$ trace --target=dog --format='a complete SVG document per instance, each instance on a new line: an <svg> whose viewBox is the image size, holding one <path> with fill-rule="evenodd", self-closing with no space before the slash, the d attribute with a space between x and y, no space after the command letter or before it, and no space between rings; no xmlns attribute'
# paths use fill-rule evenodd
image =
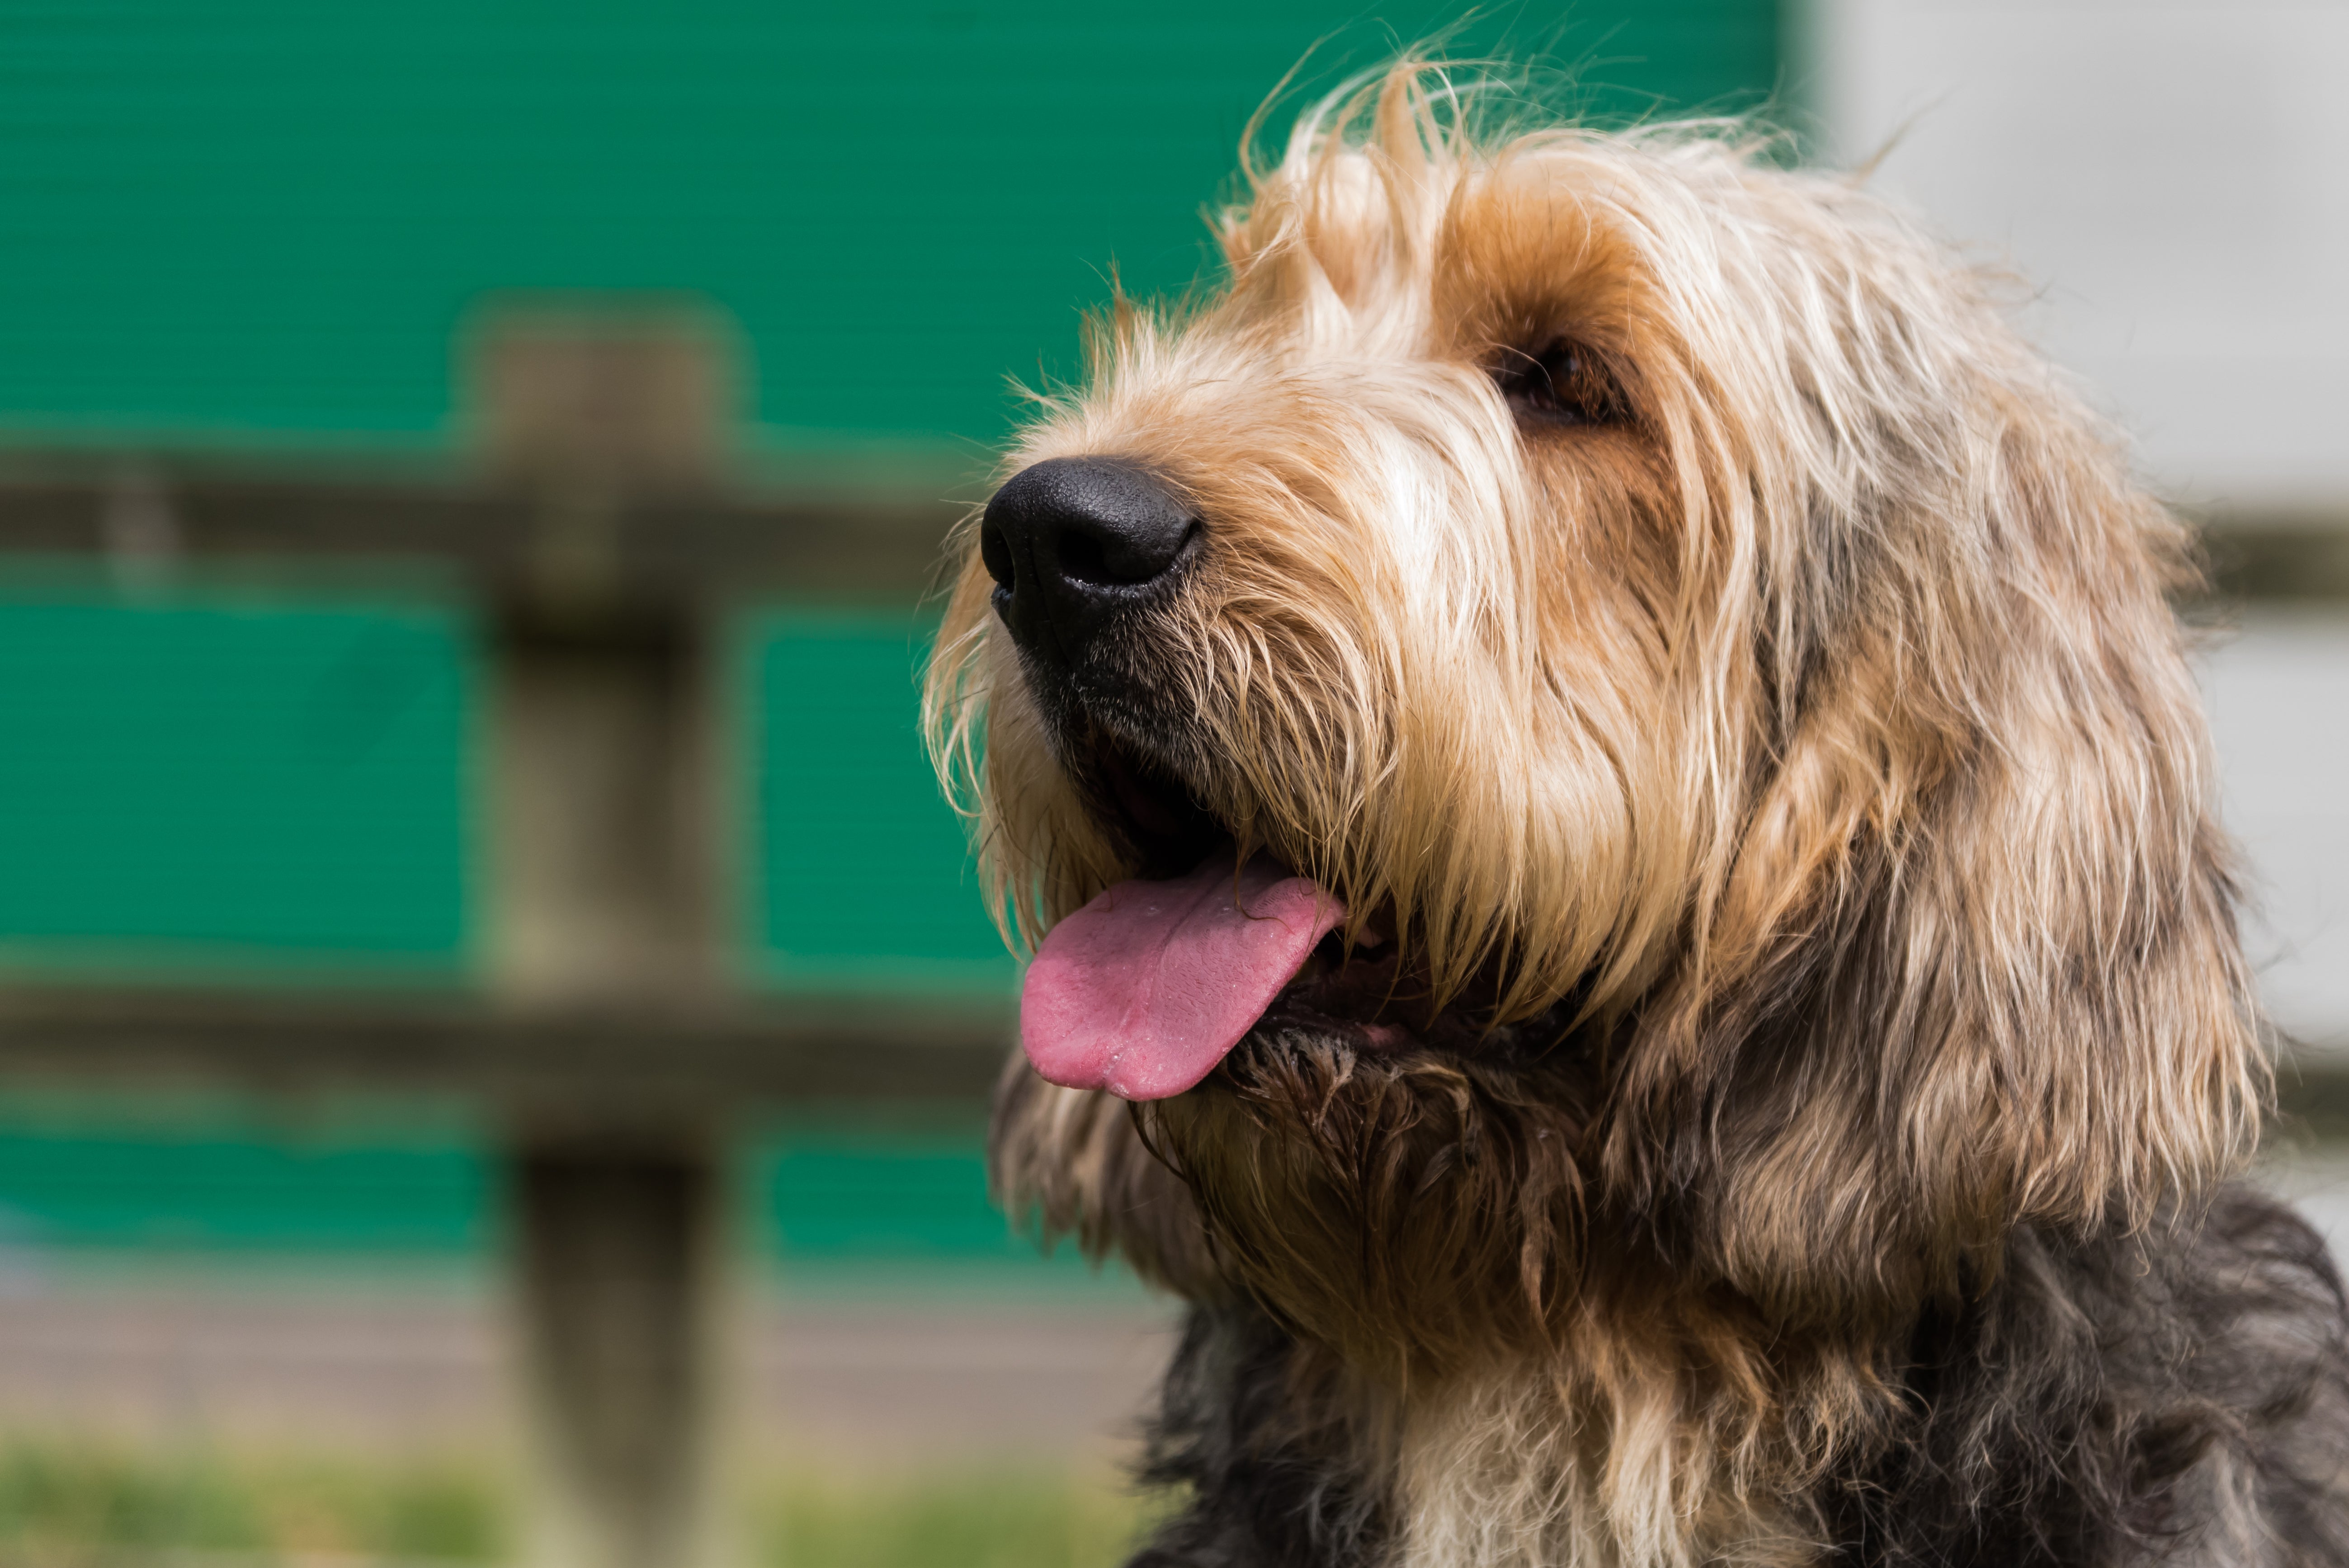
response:
<svg viewBox="0 0 2349 1568"><path fill-rule="evenodd" d="M1092 326L1081 384L1042 393L991 498L963 529L924 705L934 753L973 830L999 921L1032 952L991 1147L999 1198L1188 1304L1141 1473L1181 1497L1133 1568L1686 1568L1694 1564L2331 1564L2349 1563L2349 1331L2337 1273L2307 1225L2240 1183L2270 1092L2206 733L2173 601L2198 583L2189 533L2131 477L2116 442L2007 319L2008 290L1855 179L1796 170L1739 127L1514 124L1438 67L1408 61L1309 108L1276 159L1243 145L1244 198L1216 222L1227 271L1212 291L1171 306L1119 300Z"/></svg>

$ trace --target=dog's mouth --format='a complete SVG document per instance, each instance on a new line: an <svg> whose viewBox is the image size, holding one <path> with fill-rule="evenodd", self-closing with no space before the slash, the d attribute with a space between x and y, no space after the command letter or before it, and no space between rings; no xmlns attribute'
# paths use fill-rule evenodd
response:
<svg viewBox="0 0 2349 1568"><path fill-rule="evenodd" d="M1362 1048L1388 1048L1403 1038L1403 1026L1385 1016L1395 1004L1398 954L1374 922L1357 922L1350 943L1345 934L1349 913L1341 897L1260 850L1242 860L1236 836L1176 779L1113 741L1100 741L1081 758L1081 781L1103 825L1131 848L1143 875L1112 887L1053 926L1030 966L1022 995L1021 1042L1031 1063L1044 1078L1071 1087L1106 1089L1130 1100L1163 1099L1193 1088L1259 1026L1278 1023L1341 1035Z"/></svg>
<svg viewBox="0 0 2349 1568"><path fill-rule="evenodd" d="M1114 739L1096 736L1080 763L1081 788L1102 826L1132 851L1142 880L1164 881L1185 874L1235 839L1232 831L1174 774Z"/></svg>

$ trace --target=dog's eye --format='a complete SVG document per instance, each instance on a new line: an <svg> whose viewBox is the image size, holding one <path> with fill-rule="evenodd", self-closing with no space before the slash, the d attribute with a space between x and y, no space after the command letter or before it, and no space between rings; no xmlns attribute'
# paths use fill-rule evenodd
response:
<svg viewBox="0 0 2349 1568"><path fill-rule="evenodd" d="M1522 419L1550 425L1578 425L1619 422L1628 416L1620 387L1599 358L1576 342L1559 338L1534 354L1517 349L1506 350L1492 372L1501 391Z"/></svg>

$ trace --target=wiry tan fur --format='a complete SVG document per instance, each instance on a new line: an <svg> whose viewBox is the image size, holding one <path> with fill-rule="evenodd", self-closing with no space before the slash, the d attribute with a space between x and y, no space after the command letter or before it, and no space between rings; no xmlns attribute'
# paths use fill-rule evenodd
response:
<svg viewBox="0 0 2349 1568"><path fill-rule="evenodd" d="M1140 696L1092 719L1162 759L1225 824L1389 925L1431 1001L1568 1038L1557 1060L1245 1045L1210 1087L1142 1110L1012 1073L998 1148L1003 1195L1198 1301L1248 1298L1295 1330L1342 1439L1400 1500L1392 1562L1413 1566L1812 1562L1821 1526L1805 1489L1888 1431L1902 1326L2001 1268L2004 1237L2141 1228L2198 1203L2247 1153L2263 1088L2203 726L2167 594L2189 580L2180 528L2131 479L2110 438L2001 314L1996 285L1852 180L1778 168L1736 128L1475 129L1444 77L1409 65L1311 113L1221 224L1229 279L1190 306L1120 305L1095 331L1084 385L1046 399L1005 465L1108 453L1166 477L1210 525L1198 576L1120 674ZM1133 870L1073 786L971 559L961 568L929 683L931 729L1008 924L1027 940ZM1608 367L1630 413L1621 424L1529 431L1495 388L1495 363L1563 336Z"/></svg>

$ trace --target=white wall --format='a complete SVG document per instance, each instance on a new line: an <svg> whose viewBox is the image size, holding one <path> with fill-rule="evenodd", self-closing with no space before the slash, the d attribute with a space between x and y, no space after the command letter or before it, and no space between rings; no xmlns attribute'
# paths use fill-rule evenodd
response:
<svg viewBox="0 0 2349 1568"><path fill-rule="evenodd" d="M2255 609L2247 613L2234 635L2212 648L2200 671L2220 760L2224 816L2249 855L2251 912L2245 926L2247 953L2261 971L2263 996L2275 1023L2307 1047L2336 1053L2349 1051L2349 611L2292 614Z"/></svg>
<svg viewBox="0 0 2349 1568"><path fill-rule="evenodd" d="M1806 61L1794 68L1825 120L1830 155L1846 164L1866 157L1907 128L1877 177L1988 257L2010 262L2043 291L2030 321L2044 345L2109 395L2109 407L2137 437L2145 469L2174 493L2237 509L2349 510L2349 0L2282 4L2215 0L1813 0Z"/></svg>

